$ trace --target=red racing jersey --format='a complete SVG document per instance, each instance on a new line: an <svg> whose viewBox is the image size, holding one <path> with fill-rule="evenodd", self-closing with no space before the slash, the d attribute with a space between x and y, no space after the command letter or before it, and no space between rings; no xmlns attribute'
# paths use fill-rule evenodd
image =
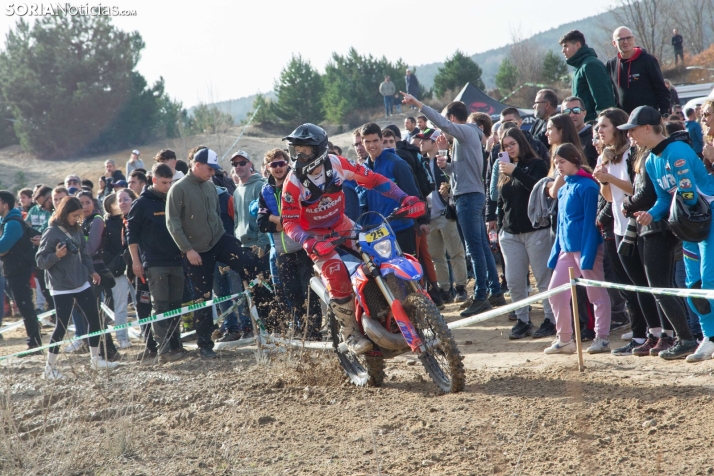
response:
<svg viewBox="0 0 714 476"><path fill-rule="evenodd" d="M340 187L339 191L331 192L330 185L340 186L345 180L353 180L365 188L372 189L400 203L406 195L395 183L383 176L373 172L367 168L352 162L343 157L329 155L331 170L331 177L325 177L324 193L317 199L311 199L312 195L308 187L301 183L297 176L291 171L285 181L282 194L282 213L281 218L284 230L290 238L297 242L302 243L315 233L308 233L314 230L322 230L327 233L332 227L342 221L344 213L344 194Z"/></svg>

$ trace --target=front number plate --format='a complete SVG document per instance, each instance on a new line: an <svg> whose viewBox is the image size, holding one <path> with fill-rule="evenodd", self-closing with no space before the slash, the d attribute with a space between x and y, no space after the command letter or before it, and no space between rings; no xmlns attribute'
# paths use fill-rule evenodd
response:
<svg viewBox="0 0 714 476"><path fill-rule="evenodd" d="M364 233L364 238L366 242L371 243L376 241L388 235L388 229L383 225L378 228L374 230Z"/></svg>

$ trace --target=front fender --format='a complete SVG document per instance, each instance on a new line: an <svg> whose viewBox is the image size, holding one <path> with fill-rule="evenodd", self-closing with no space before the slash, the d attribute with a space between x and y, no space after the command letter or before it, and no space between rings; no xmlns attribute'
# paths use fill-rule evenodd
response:
<svg viewBox="0 0 714 476"><path fill-rule="evenodd" d="M399 256L384 262L380 264L380 270L382 275L384 276L391 273L402 279L410 281L416 281L422 278L423 271L421 265L416 259L410 255L406 255L403 257Z"/></svg>

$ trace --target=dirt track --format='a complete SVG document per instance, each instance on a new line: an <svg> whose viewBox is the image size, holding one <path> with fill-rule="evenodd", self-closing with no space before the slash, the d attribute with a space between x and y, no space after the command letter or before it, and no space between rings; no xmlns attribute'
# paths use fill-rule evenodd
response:
<svg viewBox="0 0 714 476"><path fill-rule="evenodd" d="M713 429L714 363L688 364L653 358L616 357L609 355L586 356L586 373L577 372L575 356L544 356L547 340L508 341L510 324L504 315L475 327L454 332L468 369L466 392L441 396L412 355L389 361L384 388L355 388L345 382L333 356L325 353L273 352L268 359L257 359L251 350L221 352L220 360L206 363L195 356L163 367L128 362L111 375L89 373L86 356L61 357L60 369L70 378L55 384L38 379L45 359L33 356L0 367L1 406L0 469L1 474L334 474L338 475L603 474L714 474ZM18 331L4 341L3 355L23 348ZM533 321L540 325L542 313L534 308ZM622 342L614 335L613 345Z"/></svg>

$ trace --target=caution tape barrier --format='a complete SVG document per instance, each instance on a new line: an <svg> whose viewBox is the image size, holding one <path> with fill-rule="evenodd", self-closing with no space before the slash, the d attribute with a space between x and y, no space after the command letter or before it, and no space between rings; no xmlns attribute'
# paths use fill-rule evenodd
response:
<svg viewBox="0 0 714 476"><path fill-rule="evenodd" d="M682 297L688 297L710 299L714 299L714 290L700 289L665 288L655 288L621 284L592 280L581 278L577 278L573 280L574 284L586 287L590 286L639 292L646 292L652 294L658 294Z"/></svg>
<svg viewBox="0 0 714 476"><path fill-rule="evenodd" d="M111 332L132 327L138 327L145 324L156 322L182 315L202 309L233 299L243 296L249 296L251 291L247 290L242 292L227 296L215 298L214 299L186 306L125 324L115 326L111 329L104 329L81 336L76 336L72 338L50 344L45 345L8 355L0 356L0 362L14 357L18 357L27 355L54 347L71 343L79 339L85 339L90 337L99 336ZM266 285L261 281L250 281L251 288L257 285Z"/></svg>

